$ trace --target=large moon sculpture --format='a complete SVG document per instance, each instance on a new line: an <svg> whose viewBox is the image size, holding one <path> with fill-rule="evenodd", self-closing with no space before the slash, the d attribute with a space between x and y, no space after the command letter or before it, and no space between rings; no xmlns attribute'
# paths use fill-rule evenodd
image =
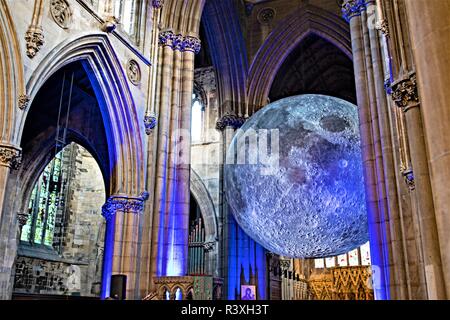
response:
<svg viewBox="0 0 450 320"><path fill-rule="evenodd" d="M228 150L225 168L225 178L227 200L237 222L249 236L273 253L292 258L318 258L336 256L350 251L368 242L368 225L365 199L357 107L341 99L319 95L303 95L283 99L267 106L252 116L236 134Z"/></svg>

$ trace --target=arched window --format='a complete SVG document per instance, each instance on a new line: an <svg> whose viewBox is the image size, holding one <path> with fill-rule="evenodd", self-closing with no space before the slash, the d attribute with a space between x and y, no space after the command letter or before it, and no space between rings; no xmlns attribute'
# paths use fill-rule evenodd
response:
<svg viewBox="0 0 450 320"><path fill-rule="evenodd" d="M194 292L193 294L193 290L191 287L188 291L187 295L186 296L186 300L193 300Z"/></svg>
<svg viewBox="0 0 450 320"><path fill-rule="evenodd" d="M90 297L99 297L101 285L103 256L106 222L101 213L101 209L106 199L105 182L100 168L94 157L83 147L75 143L71 143L59 152L45 168L34 185L28 207L29 217L22 230L15 270L14 294L27 294L76 295Z"/></svg>
<svg viewBox="0 0 450 320"><path fill-rule="evenodd" d="M138 35L140 27L140 18L142 15L142 0L115 0L114 5L114 16L120 20L120 29L130 36L136 43L139 39Z"/></svg>
<svg viewBox="0 0 450 320"><path fill-rule="evenodd" d="M350 266L348 267L361 266L371 266L370 249L370 243L368 242L361 247L351 251L346 254L335 257L333 257L322 259L314 259L314 265L316 269L330 268L339 267L345 267Z"/></svg>
<svg viewBox="0 0 450 320"><path fill-rule="evenodd" d="M198 143L202 141L203 135L204 120L205 112L205 108L200 96L198 93L194 93L193 96L192 110L191 119L191 129L192 143Z"/></svg>
<svg viewBox="0 0 450 320"><path fill-rule="evenodd" d="M61 215L64 208L65 196L69 176L68 168L63 168L63 162L72 157L73 148L67 147L60 152L56 156L47 166L33 189L28 209L29 213L29 218L26 224L22 229L21 240L36 244L40 244L52 247L54 243L55 230L57 217Z"/></svg>
<svg viewBox="0 0 450 320"><path fill-rule="evenodd" d="M52 247L58 251L62 250L64 239L67 235L71 218L76 217L81 220L90 222L93 226L84 225L93 228L102 223L104 219L101 214L101 207L105 200L105 188L102 173L96 161L88 151L79 145L72 143L59 152L51 162L44 169L33 189L28 208L29 217L26 224L22 227L21 241L36 245L41 245Z"/></svg>
<svg viewBox="0 0 450 320"><path fill-rule="evenodd" d="M363 266L367 266L371 265L370 250L370 243L368 242L360 248L361 258L361 263Z"/></svg>

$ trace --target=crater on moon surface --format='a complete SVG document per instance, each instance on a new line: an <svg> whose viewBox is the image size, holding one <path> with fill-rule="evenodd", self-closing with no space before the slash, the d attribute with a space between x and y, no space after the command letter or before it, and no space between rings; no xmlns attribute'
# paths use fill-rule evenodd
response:
<svg viewBox="0 0 450 320"><path fill-rule="evenodd" d="M252 116L236 134L228 150L227 159L235 159L234 163L227 162L225 166L225 178L227 200L237 222L248 235L267 249L279 255L295 258L320 258L344 254L368 242L368 225L365 199L357 107L341 99L319 95L303 95L283 99L267 106ZM251 129L255 130L258 144L261 142L261 129L278 130L279 136L279 162L271 161L270 174L263 170L268 168L268 164L235 161L239 158L238 146L244 147L246 156L261 152L261 145L255 148L245 137ZM268 150L277 150L269 146L276 141L273 134L268 140Z"/></svg>

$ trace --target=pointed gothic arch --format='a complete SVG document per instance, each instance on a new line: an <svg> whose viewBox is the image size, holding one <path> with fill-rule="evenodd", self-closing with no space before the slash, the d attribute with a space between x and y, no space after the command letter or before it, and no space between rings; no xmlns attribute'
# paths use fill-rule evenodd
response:
<svg viewBox="0 0 450 320"><path fill-rule="evenodd" d="M0 143L10 144L12 146L17 146L21 136L17 134L16 125L17 118L20 110L21 101L24 105L28 102L26 97L23 65L22 58L20 51L20 45L18 41L16 30L6 2L5 0L0 0L0 52L2 53L0 56L0 90L3 94L0 97L0 126L3 130L0 130Z"/></svg>
<svg viewBox="0 0 450 320"><path fill-rule="evenodd" d="M139 196L144 190L144 131L139 121L138 111L133 99L124 70L106 34L99 33L86 35L72 39L68 39L51 51L43 60L32 76L27 84L27 91L30 96L31 104L39 90L49 77L64 66L76 61L81 61L84 65L96 95L102 113L107 134L109 154L111 166L111 176L110 195L118 195ZM23 132L26 116L21 121L19 132Z"/></svg>
<svg viewBox="0 0 450 320"><path fill-rule="evenodd" d="M197 203L201 211L205 227L206 239L207 242L213 242L217 240L219 235L219 229L217 217L213 201L202 179L195 170L191 169L191 176L190 185L191 192Z"/></svg>
<svg viewBox="0 0 450 320"><path fill-rule="evenodd" d="M267 104L267 101L272 84L281 66L292 51L310 34L314 34L326 40L337 47L347 56L352 60L352 50L349 26L344 20L325 10L311 5L301 6L284 21L277 26L271 33L256 55L250 67L248 82L248 100L249 108L255 112L261 107Z"/></svg>

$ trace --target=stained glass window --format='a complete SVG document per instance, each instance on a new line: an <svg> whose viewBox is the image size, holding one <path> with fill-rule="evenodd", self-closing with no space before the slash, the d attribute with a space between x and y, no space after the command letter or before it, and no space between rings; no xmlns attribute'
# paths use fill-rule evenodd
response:
<svg viewBox="0 0 450 320"><path fill-rule="evenodd" d="M47 165L33 189L30 200L28 209L29 213L29 218L26 224L22 229L21 240L27 242L49 246L53 246L56 222L58 213L58 210L62 209L63 201L62 201L64 190L64 176L62 166L64 155L71 151L70 146L59 152L53 160Z"/></svg>
<svg viewBox="0 0 450 320"><path fill-rule="evenodd" d="M318 269L323 269L325 267L325 263L324 259L315 259L315 268Z"/></svg>
<svg viewBox="0 0 450 320"><path fill-rule="evenodd" d="M370 243L368 242L360 247L346 254L341 255L337 257L337 265L336 262L335 257L323 259L315 259L315 269L328 268L332 268L338 266L338 267L359 266L367 266L371 265L370 250Z"/></svg>
<svg viewBox="0 0 450 320"><path fill-rule="evenodd" d="M357 249L354 250L348 253L349 261L349 266L358 266L359 264L359 250Z"/></svg>
<svg viewBox="0 0 450 320"><path fill-rule="evenodd" d="M371 265L370 250L370 244L368 241L366 244L362 246L360 250L361 252L361 263L363 266L367 266Z"/></svg>
<svg viewBox="0 0 450 320"><path fill-rule="evenodd" d="M332 258L327 258L325 259L325 263L327 268L332 268L336 266L336 261L335 257L330 257Z"/></svg>
<svg viewBox="0 0 450 320"><path fill-rule="evenodd" d="M338 266L341 267L347 267L348 265L348 261L347 254L343 254L343 255L338 256Z"/></svg>

